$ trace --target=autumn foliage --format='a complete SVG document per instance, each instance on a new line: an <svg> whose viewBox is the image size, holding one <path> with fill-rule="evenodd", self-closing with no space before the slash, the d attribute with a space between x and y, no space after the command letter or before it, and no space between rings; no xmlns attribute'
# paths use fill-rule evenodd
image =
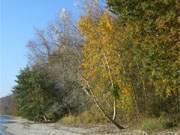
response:
<svg viewBox="0 0 180 135"><path fill-rule="evenodd" d="M81 16L77 24L71 23L69 15L61 20L62 26L52 25L47 33L37 35L41 38L39 42L30 42L29 46L34 62L30 66L32 70L43 70L46 74L53 82L53 86L57 86L59 93L49 94L46 98L56 97L58 99L52 101L52 105L58 101L58 105L62 105L59 109L64 112L61 117L72 115L69 117L81 121L83 120L77 116L92 116L92 114L98 114L95 116L105 118L114 124L119 128L125 128L131 122L142 119L145 117L151 117L155 118L166 117L175 127L180 121L180 98L179 83L180 77L179 73L180 61L179 51L180 43L179 34L180 17L178 13L180 9L180 4L178 0L107 0L107 8L101 7L98 1L88 3L95 4L85 9L87 12ZM15 90L16 97L21 96L21 89L19 86L24 86L21 77L22 71ZM39 93L44 91L48 92L51 88L42 86L49 80L44 80L45 82L37 85L43 87L42 91L28 87L30 91ZM97 108L96 113L92 113L92 109L96 106ZM42 120L46 114L41 113ZM68 117L66 120L70 121ZM55 115L60 116L60 114Z"/></svg>

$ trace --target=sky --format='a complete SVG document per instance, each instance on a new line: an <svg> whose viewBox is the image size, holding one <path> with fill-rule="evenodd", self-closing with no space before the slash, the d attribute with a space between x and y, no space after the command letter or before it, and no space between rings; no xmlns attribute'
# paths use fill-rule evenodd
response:
<svg viewBox="0 0 180 135"><path fill-rule="evenodd" d="M49 23L56 19L57 19L58 15L62 9L66 9L71 12L72 16L77 19L78 15L78 10L76 4L77 0L0 0L0 97L6 96L10 94L12 89L15 84L16 77L21 69L27 65L27 61L28 50L26 47L28 41L33 38L35 32L35 28L42 29L46 27Z"/></svg>

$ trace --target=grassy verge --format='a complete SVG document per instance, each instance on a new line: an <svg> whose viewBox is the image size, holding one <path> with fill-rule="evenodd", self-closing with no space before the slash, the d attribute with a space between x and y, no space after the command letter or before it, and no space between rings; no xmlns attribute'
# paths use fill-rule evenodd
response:
<svg viewBox="0 0 180 135"><path fill-rule="evenodd" d="M147 131L156 131L171 130L175 130L179 127L180 129L179 125L169 119L164 117L154 118L149 117L147 118L143 118L138 122L136 122L132 128L133 129L137 129Z"/></svg>
<svg viewBox="0 0 180 135"><path fill-rule="evenodd" d="M140 130L152 132L168 130L168 131L172 131L180 128L180 125L178 125L167 118L161 117L157 118L153 118L147 117L149 118L143 118L138 121L137 122L133 124L129 124L134 126L130 126L130 130ZM60 122L66 125L73 125L80 126L78 125L88 126L96 124L106 124L108 123L106 119L99 113L95 112L86 111L77 116L70 115L65 117L60 120Z"/></svg>
<svg viewBox="0 0 180 135"><path fill-rule="evenodd" d="M59 120L59 122L60 122L67 125L86 125L101 124L106 124L107 122L106 118L104 118L104 117L100 112L99 113L95 107L91 107L91 109L87 111L80 113L82 114L76 115L70 115L66 116Z"/></svg>

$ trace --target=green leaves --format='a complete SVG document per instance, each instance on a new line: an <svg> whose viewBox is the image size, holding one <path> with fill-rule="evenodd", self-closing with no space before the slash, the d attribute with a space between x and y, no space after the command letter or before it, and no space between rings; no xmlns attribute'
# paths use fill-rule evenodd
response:
<svg viewBox="0 0 180 135"><path fill-rule="evenodd" d="M25 69L21 71L20 75L17 76L17 79L18 78L16 87L14 88L14 92L15 98L18 104L20 114L26 118L36 121L42 121L46 122L48 120L54 120L55 116L53 117L51 116L55 113L50 111L50 109L53 105L55 103L58 101L57 96L55 92L55 83L50 80L47 75L47 73L36 69L25 68ZM46 116L46 114L48 114L50 113L51 115ZM50 116L52 117L47 117Z"/></svg>
<svg viewBox="0 0 180 135"><path fill-rule="evenodd" d="M117 99L119 99L121 90L120 91L120 87L118 85L114 84L113 88L112 85L110 88L113 96Z"/></svg>
<svg viewBox="0 0 180 135"><path fill-rule="evenodd" d="M143 102L150 108L149 104L153 103L154 99L157 100L164 98L163 103L168 104L170 98L171 102L175 102L179 98L178 91L179 86L177 82L179 79L178 75L179 61L179 54L178 49L179 43L178 39L179 35L179 20L178 22L179 14L180 4L178 0L118 0L107 0L109 8L118 15L119 19L119 27L122 27L123 31L120 32L129 31L129 34L125 33L123 34L129 37L120 44L124 44L123 45L119 52L124 60L125 70L128 75L128 81L134 88L135 96L138 96L137 101L141 106ZM171 110L172 106L169 104L164 108ZM136 26L136 29L132 29L128 26ZM158 110L163 112L165 110ZM147 99L149 103L146 102Z"/></svg>

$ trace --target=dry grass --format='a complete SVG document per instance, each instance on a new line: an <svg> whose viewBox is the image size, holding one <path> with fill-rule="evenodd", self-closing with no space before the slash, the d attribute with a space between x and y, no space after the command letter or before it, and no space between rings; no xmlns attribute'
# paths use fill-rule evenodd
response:
<svg viewBox="0 0 180 135"><path fill-rule="evenodd" d="M66 116L61 119L60 118L60 122L64 123L62 124L75 125L82 125L80 124L84 125L93 124L98 124L96 123L101 124L99 123L103 124L107 123L107 121L105 117L101 114L102 113L98 111L96 107L91 107L90 110L84 112L76 116L74 115L70 115Z"/></svg>

